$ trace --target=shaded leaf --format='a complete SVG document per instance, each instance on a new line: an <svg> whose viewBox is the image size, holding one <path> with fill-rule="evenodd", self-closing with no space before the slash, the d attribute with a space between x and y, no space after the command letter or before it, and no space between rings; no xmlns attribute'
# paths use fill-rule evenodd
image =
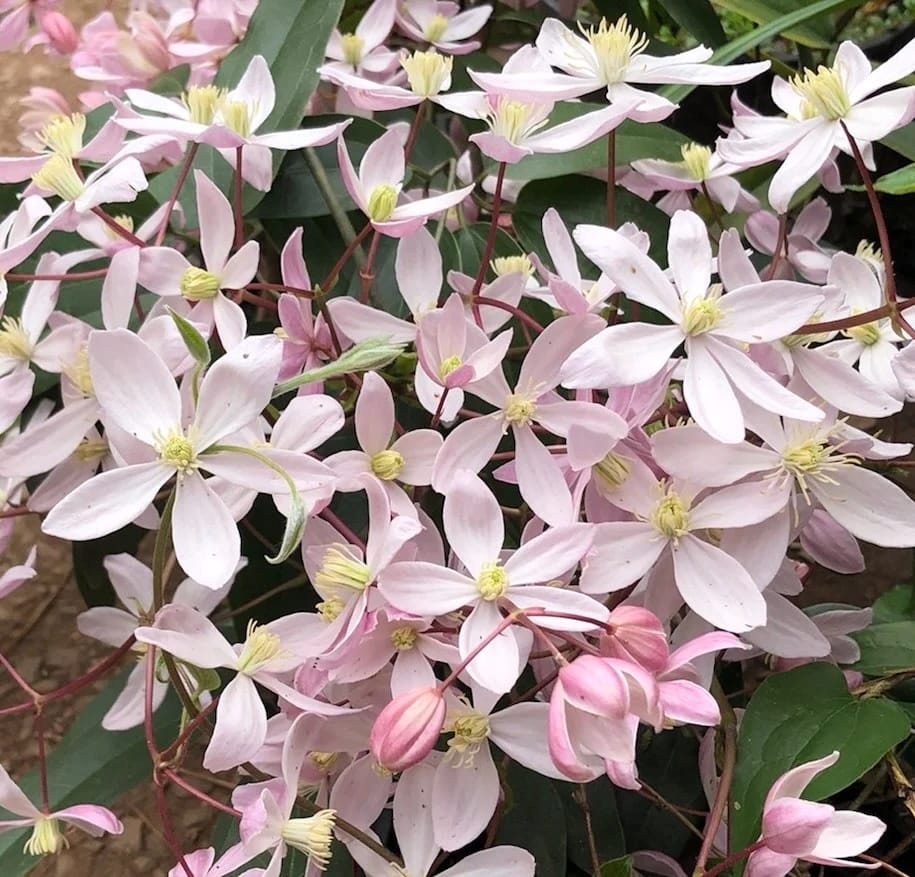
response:
<svg viewBox="0 0 915 877"><path fill-rule="evenodd" d="M854 669L867 675L877 676L915 667L915 620L907 620L874 625L853 635L861 650L860 660L854 665Z"/></svg>

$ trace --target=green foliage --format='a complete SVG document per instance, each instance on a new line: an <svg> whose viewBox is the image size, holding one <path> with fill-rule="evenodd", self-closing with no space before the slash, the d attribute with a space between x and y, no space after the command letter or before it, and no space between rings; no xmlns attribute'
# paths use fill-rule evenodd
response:
<svg viewBox="0 0 915 877"><path fill-rule="evenodd" d="M883 176L875 181L875 189L880 192L893 195L905 195L915 192L915 162Z"/></svg>

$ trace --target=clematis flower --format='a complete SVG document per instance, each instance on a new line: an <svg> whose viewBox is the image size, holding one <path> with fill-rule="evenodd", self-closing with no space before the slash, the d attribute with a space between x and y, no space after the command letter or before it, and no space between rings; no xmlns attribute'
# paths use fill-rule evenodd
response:
<svg viewBox="0 0 915 877"><path fill-rule="evenodd" d="M819 197L812 200L801 209L790 225L782 250L785 260L777 264L775 279L791 279L791 266L811 283L825 283L831 261L831 252L821 241L830 224L832 212L823 198ZM770 212L759 210L747 217L744 229L748 242L759 252L773 257L779 241L779 218Z"/></svg>
<svg viewBox="0 0 915 877"><path fill-rule="evenodd" d="M818 288L787 281L750 282L721 294L721 286L709 286L712 258L706 225L694 212L678 211L671 221L668 249L670 267L676 288L655 263L618 232L595 226L578 226L572 235L585 253L629 296L663 313L674 325L659 326L636 322L608 327L573 352L561 370L562 384L572 387L601 387L636 384L649 379L665 368L672 353L682 342L687 354L683 391L691 414L704 429L723 442L739 442L744 437L743 399L799 419L823 420L823 412L783 387L750 359L739 345L767 342L788 335L811 317L823 299Z"/></svg>
<svg viewBox="0 0 915 877"><path fill-rule="evenodd" d="M400 515L414 516L416 511L410 499L398 482L413 486L424 486L430 484L435 460L443 440L438 430L422 429L408 431L392 442L395 425L395 410L393 394L384 379L373 371L364 375L362 388L355 405L355 425L360 451L342 451L326 458L324 463L341 475L352 479L355 489L363 489L364 478L373 478L387 495L393 512ZM340 483L337 489L346 490L346 484Z"/></svg>
<svg viewBox="0 0 915 877"><path fill-rule="evenodd" d="M456 55L466 54L477 50L482 43L469 39L485 25L492 13L492 5L485 4L463 11L458 3L447 0L403 0L397 7L396 21L399 28L409 37L419 42L429 43L443 52Z"/></svg>
<svg viewBox="0 0 915 877"><path fill-rule="evenodd" d="M7 215L0 224L0 310L5 305L8 289L5 274L33 253L52 230L51 226L46 223L36 230L35 226L41 220L51 215L52 210L44 199L36 195L24 197L16 210Z"/></svg>
<svg viewBox="0 0 915 877"><path fill-rule="evenodd" d="M394 25L397 0L374 0L364 14L352 32L342 33L336 26L332 32L325 51L331 61L318 70L323 77L334 71L353 72L374 75L388 73L398 62L398 53L389 49L384 45Z"/></svg>
<svg viewBox="0 0 915 877"><path fill-rule="evenodd" d="M339 165L346 189L359 208L368 218L376 232L399 238L410 234L425 223L427 219L460 203L474 189L472 185L440 195L398 204L406 172L404 149L399 133L391 128L371 144L363 157L358 174L353 165L342 137L338 140L337 148Z"/></svg>
<svg viewBox="0 0 915 877"><path fill-rule="evenodd" d="M570 524L552 529L528 541L503 562L504 521L496 498L476 475L464 471L456 475L444 502L444 530L454 553L468 572L460 572L423 561L403 561L392 564L378 576L380 593L397 609L417 615L443 615L469 605L473 608L460 629L459 646L462 660L500 624L504 607L539 608L593 618L595 623L548 616L532 616L531 620L546 629L589 630L607 618L608 610L597 602L574 591L533 584L553 580L575 566L591 544L591 526L584 524ZM520 649L512 629L499 634L466 668L472 680L494 692L507 692L520 673Z"/></svg>
<svg viewBox="0 0 915 877"><path fill-rule="evenodd" d="M129 89L127 95L135 107L162 115L136 118L124 115L114 120L123 128L143 134L162 134L181 143L200 142L214 146L234 168L236 164L236 149L242 146L242 177L261 192L269 189L273 178L272 149L293 150L327 144L337 139L352 120L317 128L257 134L273 111L276 98L274 81L264 56L256 55L251 60L237 85L229 91L211 85L191 87L180 101L138 89Z"/></svg>
<svg viewBox="0 0 915 877"><path fill-rule="evenodd" d="M215 184L202 171L195 171L196 196L200 228L200 245L204 262L203 268L192 265L180 252L168 247L145 247L139 254L139 283L159 296L181 296L196 304L191 314L192 320L211 328L215 326L225 350L235 348L245 337L247 322L241 307L224 294L224 290L241 289L253 280L257 270L260 247L256 241L248 241L230 257L234 239L235 221L232 206Z"/></svg>
<svg viewBox="0 0 915 877"><path fill-rule="evenodd" d="M224 877L240 868L248 859L244 856L242 844L238 843L229 848L217 860L216 851L212 847L196 850L184 855L184 861L194 877ZM167 877L187 877L187 870L179 863L173 868L169 870ZM250 872L243 872L253 877Z"/></svg>
<svg viewBox="0 0 915 877"><path fill-rule="evenodd" d="M254 420L268 403L279 365L279 347L273 338L251 338L215 363L201 382L195 413L185 428L178 389L165 364L146 343L125 329L92 333L88 345L89 365L93 386L106 418L136 440L129 464L90 478L55 506L43 522L44 532L75 540L93 539L121 528L144 512L164 484L176 476L172 537L178 561L192 579L217 589L232 575L241 554L237 527L226 506L202 477L200 468L239 484L271 493L288 490L285 480L259 461L240 453L206 451ZM303 487L324 485L334 477L328 468L305 455L282 455L277 464ZM274 454L269 448L262 452L267 459Z"/></svg>
<svg viewBox="0 0 915 877"><path fill-rule="evenodd" d="M748 877L783 877L791 871L798 860L820 865L876 868L880 865L850 861L846 858L862 853L876 842L887 828L879 818L852 811L837 811L830 805L803 800L799 797L814 778L839 760L839 752L835 751L825 757L799 765L779 777L771 787L764 804L761 835L758 841L763 846L749 855L745 871Z"/></svg>
<svg viewBox="0 0 915 877"><path fill-rule="evenodd" d="M35 806L15 783L4 768L0 765L0 807L21 818L0 820L0 832L22 828L32 827L32 833L25 846L25 852L32 856L57 854L69 844L61 831L60 822L74 826L94 837L100 837L106 833L116 835L123 833L123 825L109 809L98 805L83 804L71 806L61 810L43 813Z"/></svg>
<svg viewBox="0 0 915 877"><path fill-rule="evenodd" d="M234 647L204 615L189 606L173 603L158 610L153 626L140 626L135 631L136 641L160 648L190 666L206 669L225 668L236 674L221 692L216 714L216 724L204 757L204 768L215 771L228 770L252 758L263 744L267 731L266 710L255 683L275 693L302 711L319 715L342 715L350 710L303 694L283 681L304 661L310 633L308 627L300 624L304 613L294 613L264 625L249 622L245 642Z"/></svg>
<svg viewBox="0 0 915 877"><path fill-rule="evenodd" d="M648 38L629 23L625 14L612 24L603 18L598 26L583 29L581 36L571 32L559 19L551 18L544 21L536 41L537 48L548 63L563 72L542 74L535 77L518 73L472 73L475 82L484 89L523 101L562 100L578 97L604 88L610 103L635 103L630 116L640 122L660 121L672 113L677 105L656 94L637 87L642 85L672 83L719 85L745 82L768 69L769 62L730 65L722 67L704 63L712 56L712 50L702 45L687 51L661 57L647 54Z"/></svg>
<svg viewBox="0 0 915 877"><path fill-rule="evenodd" d="M876 92L915 71L915 40L911 40L875 70L862 50L849 40L840 44L832 66L820 65L816 71L808 69L788 80L776 76L772 86L772 98L785 117L735 116L733 122L738 136L719 140L719 152L725 160L744 167L784 158L769 184L769 202L778 213L786 213L794 193L831 159L837 150L851 154L848 134L863 149L910 121L915 113L915 87L911 86L896 89L871 97Z"/></svg>

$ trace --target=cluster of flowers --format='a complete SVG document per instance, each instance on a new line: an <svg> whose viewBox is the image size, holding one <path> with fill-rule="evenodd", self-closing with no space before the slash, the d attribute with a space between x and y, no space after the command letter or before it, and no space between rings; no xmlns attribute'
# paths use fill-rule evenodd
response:
<svg viewBox="0 0 915 877"><path fill-rule="evenodd" d="M714 654L737 661L766 652L787 666L816 659L848 665L858 654L848 634L869 624L869 609L805 613L794 604L807 571L798 554L839 573L863 569L858 540L889 547L915 546L915 503L878 468L912 449L851 426L847 417L886 418L915 396L915 346L894 289L888 246L836 253L817 241L829 218L815 201L788 231L785 212L798 189L817 174L836 188L838 150L871 164L870 144L915 116L914 88L883 89L915 70L915 41L875 70L855 45L843 43L833 66L772 84L783 117L759 117L735 100L734 128L715 147L685 146L682 162L638 161L623 181L636 191L664 189L671 217L666 271L648 255L649 237L636 227L566 226L555 209L542 217L546 252L494 262L495 279L486 282L508 165L534 153L564 153L609 135L622 122L664 120L676 106L643 86L667 83L738 84L764 71L768 63L715 67L704 47L656 58L625 18L574 33L553 18L496 73L470 73L480 91L450 93L451 55L471 50L492 9L443 2L376 0L354 32L332 36L321 75L360 113L419 106L411 131L388 130L353 165L342 124L259 134L276 101L269 66L258 56L230 91L206 84L207 70L242 31L254 4L194 4L171 3L168 27L136 12L130 52L111 59L97 19L73 56L126 97L92 138L78 113L45 122L36 156L0 159L0 180L29 182L19 208L0 224L0 267L7 276L57 231L80 235L87 246L65 254L43 251L18 317L4 316L0 333L0 537L4 551L19 513L42 513L44 532L71 540L94 540L134 522L151 530L189 578L176 588L128 555L109 556L106 565L124 609L91 609L80 618L80 631L142 658L103 724L117 730L144 723L174 685L199 708L191 732L216 713L203 765L214 772L240 768L261 781L240 784L231 798L242 840L216 862L212 849L181 856L173 876L217 877L271 850L270 877L292 847L327 865L334 831L367 874L393 873L370 827L389 805L405 873L425 876L441 851L460 851L484 832L500 802L500 783L489 745L544 776L584 783L604 774L623 789L639 788L635 741L640 727L717 726L720 706L709 692ZM244 240L241 208L190 163L199 146L213 147L251 186L270 189L272 152L334 143L345 188L367 221L329 278L316 287L302 257L302 230L292 233L281 254L282 284L259 283L260 244ZM428 219L459 222L476 186L406 195L402 192L416 129L431 104L486 125L468 139L497 166L488 247L477 275L447 274ZM760 839L747 854L750 877L786 875L797 859L833 865L873 844L884 828L878 819L798 800L809 779L839 758L836 754L790 771L770 790ZM246 640L232 644L209 619L243 563L238 526L262 493L288 521L276 563L299 549L317 608L248 627ZM396 237L396 283L412 317L401 320L372 305L372 265L362 268L362 297L325 297L346 259L368 235ZM22 817L0 828L32 825L30 852L60 851L60 819L95 833L120 830L105 807L37 808L1 773L0 804ZM102 207L133 201L161 162L184 163L173 198L138 227ZM416 353L412 392L430 427L404 430L385 368L408 348ZM534 858L517 847L474 852L444 874L533 875ZM100 329L57 309L62 281L102 277ZM200 259L166 243L184 179L196 184ZM20 41L32 14L50 43L70 39L49 4L14 3L3 24L8 43ZM753 210L744 239L733 227L715 236L690 208L692 191L731 210ZM192 59L198 80L177 101L137 87L179 59ZM783 158L769 189L770 215L734 179L736 170ZM369 517L364 540L329 505L340 493L363 494ZM605 92L607 105L548 128L556 102ZM60 405L34 404L35 367L60 376ZM0 581L0 595L22 585L34 574L34 553ZM384 45L395 26L423 48L395 53ZM555 318L544 328L523 308L529 298L547 304ZM249 334L253 311L277 320L274 334ZM231 679L214 697L200 679L218 667ZM303 786L312 789L313 816L293 816ZM268 719L261 690L277 695L281 709ZM522 523L519 545L506 537L506 516ZM509 484L523 502L507 509L499 500ZM147 314L139 304L140 288L159 297ZM345 382L351 390L346 410L331 394ZM581 276L575 244L595 268ZM652 323L639 320L639 304L658 314Z"/></svg>

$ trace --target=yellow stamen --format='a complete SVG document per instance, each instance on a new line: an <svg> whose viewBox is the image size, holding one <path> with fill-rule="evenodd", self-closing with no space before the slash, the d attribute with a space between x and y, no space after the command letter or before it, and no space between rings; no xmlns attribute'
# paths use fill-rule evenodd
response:
<svg viewBox="0 0 915 877"><path fill-rule="evenodd" d="M498 562L489 562L483 564L476 582L477 589L484 600L489 601L494 601L505 595L509 588L509 580L507 574Z"/></svg>
<svg viewBox="0 0 915 877"><path fill-rule="evenodd" d="M490 723L487 717L472 710L457 717L446 729L454 734L447 742L448 750L446 757L454 767L469 767L473 765L475 757L490 735Z"/></svg>
<svg viewBox="0 0 915 877"><path fill-rule="evenodd" d="M219 276L202 268L190 267L183 274L180 283L180 292L187 299L191 301L200 301L215 298L221 287L221 280Z"/></svg>
<svg viewBox="0 0 915 877"><path fill-rule="evenodd" d="M393 480L397 478L404 466L405 460L399 452L389 449L377 453L372 456L370 464L373 473L379 478L383 480Z"/></svg>
<svg viewBox="0 0 915 877"><path fill-rule="evenodd" d="M282 650L281 640L279 636L260 626L253 619L248 622L246 639L238 659L237 672L246 675L251 675L280 654Z"/></svg>
<svg viewBox="0 0 915 877"><path fill-rule="evenodd" d="M712 151L709 147L696 143L689 143L681 146L682 164L693 179L697 181L704 181L708 176Z"/></svg>
<svg viewBox="0 0 915 877"><path fill-rule="evenodd" d="M192 122L204 125L212 124L223 100L227 93L226 89L211 85L205 86L192 86L183 94L181 99L188 111Z"/></svg>
<svg viewBox="0 0 915 877"><path fill-rule="evenodd" d="M805 499L810 502L808 481L813 480L823 484L837 484L831 473L843 466L860 464L861 458L853 454L844 454L840 452L843 443L830 444L822 437L811 437L804 439L800 439L786 446L782 451L780 473L793 478Z"/></svg>
<svg viewBox="0 0 915 877"><path fill-rule="evenodd" d="M418 51L403 55L400 62L407 75L410 87L414 94L423 97L430 97L438 94L444 89L448 87L452 71L453 61L450 56L444 56L434 50Z"/></svg>
<svg viewBox="0 0 915 877"><path fill-rule="evenodd" d="M163 462L173 466L181 472L197 468L197 458L195 449L191 440L178 429L167 435L157 437L156 448L159 454L159 459Z"/></svg>
<svg viewBox="0 0 915 877"><path fill-rule="evenodd" d="M788 81L795 92L803 98L801 106L801 116L805 119L819 117L830 120L837 120L843 118L851 108L851 102L840 70L820 65L815 72L806 67L802 74L795 75Z"/></svg>
<svg viewBox="0 0 915 877"><path fill-rule="evenodd" d="M281 833L283 840L290 846L306 854L323 870L331 860L333 832L336 818L336 810L324 809L310 817L290 819L284 823Z"/></svg>
<svg viewBox="0 0 915 877"><path fill-rule="evenodd" d="M534 266L527 254L499 257L492 260L490 264L494 272L498 276L503 276L512 273L519 272L523 274L527 277L533 276L534 270Z"/></svg>
<svg viewBox="0 0 915 877"><path fill-rule="evenodd" d="M503 419L509 424L521 426L527 426L533 418L536 408L536 403L528 397L518 394L512 394L507 398L503 408Z"/></svg>
<svg viewBox="0 0 915 877"><path fill-rule="evenodd" d="M353 33L347 33L342 35L341 40L341 45L344 62L356 68L361 62L363 57L364 47L364 41L362 37Z"/></svg>
<svg viewBox="0 0 915 877"><path fill-rule="evenodd" d="M102 439L95 440L83 439L74 451L74 455L79 461L88 462L99 460L108 453L108 445L106 441Z"/></svg>
<svg viewBox="0 0 915 877"><path fill-rule="evenodd" d="M34 825L32 833L24 846L24 850L27 854L35 856L42 855L56 854L70 845L60 830L58 820L54 818L38 817Z"/></svg>
<svg viewBox="0 0 915 877"><path fill-rule="evenodd" d="M337 597L332 597L327 600L320 602L316 604L316 610L327 623L331 623L337 619L345 607L345 602Z"/></svg>
<svg viewBox="0 0 915 877"><path fill-rule="evenodd" d="M368 198L367 211L369 218L374 222L383 222L389 219L396 208L398 193L394 186L387 184L380 184L373 189Z"/></svg>
<svg viewBox="0 0 915 877"><path fill-rule="evenodd" d="M579 25L582 34L591 44L596 56L599 73L604 83L608 85L623 81L632 60L644 51L648 45L648 38L638 30L629 25L627 16L623 15L612 25L602 18L598 27L586 28Z"/></svg>
<svg viewBox="0 0 915 877"><path fill-rule="evenodd" d="M441 14L436 14L428 22L424 30L424 36L427 41L431 43L436 42L442 38L446 31L449 23L447 18Z"/></svg>
<svg viewBox="0 0 915 877"><path fill-rule="evenodd" d="M649 522L661 533L668 538L675 540L689 532L689 525L688 504L674 491L672 487L668 486L661 497L652 510L649 516Z"/></svg>
<svg viewBox="0 0 915 877"><path fill-rule="evenodd" d="M86 117L80 113L74 113L70 115L59 115L54 117L45 126L37 136L48 150L68 160L72 160L83 149L83 137L86 125Z"/></svg>
<svg viewBox="0 0 915 877"><path fill-rule="evenodd" d="M84 191L84 186L70 160L58 154L53 154L48 159L36 173L32 175L32 180L39 189L52 192L65 201L75 201Z"/></svg>
<svg viewBox="0 0 915 877"><path fill-rule="evenodd" d="M248 138L251 133L251 118L254 109L247 101L231 100L226 99L222 103L220 110L221 117L226 126L243 138Z"/></svg>
<svg viewBox="0 0 915 877"><path fill-rule="evenodd" d="M463 364L461 358L456 355L452 355L452 356L445 358L440 365L439 372L440 379L444 380L449 375L456 370Z"/></svg>
<svg viewBox="0 0 915 877"><path fill-rule="evenodd" d="M339 754L335 752L310 751L308 757L317 769L328 774L333 769L339 759Z"/></svg>
<svg viewBox="0 0 915 877"><path fill-rule="evenodd" d="M371 573L367 565L353 556L344 545L329 545L325 551L322 564L315 577L314 585L321 591L326 591L332 593L342 590L352 592L361 593L371 581Z"/></svg>
<svg viewBox="0 0 915 877"><path fill-rule="evenodd" d="M547 113L549 109L548 105L523 102L502 96L495 96L491 101L487 115L487 120L492 132L517 145L548 124Z"/></svg>
<svg viewBox="0 0 915 877"><path fill-rule="evenodd" d="M710 296L690 302L684 310L681 326L684 332L691 337L706 333L718 325L723 316L723 311L717 299Z"/></svg>
<svg viewBox="0 0 915 877"><path fill-rule="evenodd" d="M627 460L611 451L606 454L604 458L593 467L592 471L599 481L609 488L615 488L620 486L628 479L631 467Z"/></svg>
<svg viewBox="0 0 915 877"><path fill-rule="evenodd" d="M418 637L418 633L414 627L408 625L395 628L390 635L391 642L397 651L408 651L414 647Z"/></svg>
<svg viewBox="0 0 915 877"><path fill-rule="evenodd" d="M32 343L22 324L20 319L7 316L0 321L0 355L25 361L29 361L34 348Z"/></svg>

